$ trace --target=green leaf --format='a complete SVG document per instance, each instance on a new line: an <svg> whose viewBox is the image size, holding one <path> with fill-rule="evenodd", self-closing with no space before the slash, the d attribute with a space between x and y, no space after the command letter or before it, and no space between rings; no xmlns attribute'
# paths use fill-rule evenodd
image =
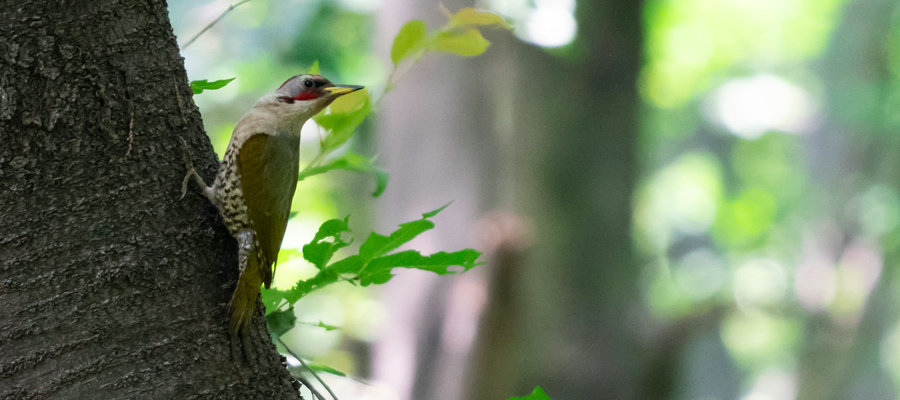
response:
<svg viewBox="0 0 900 400"><path fill-rule="evenodd" d="M314 237L313 241L319 241L329 237L333 237L339 240L340 238L340 234L344 232L350 232L349 225L349 215L342 220L338 219L332 219L327 221L322 224Z"/></svg>
<svg viewBox="0 0 900 400"><path fill-rule="evenodd" d="M275 311L267 314L266 319L269 332L280 337L294 327L296 320L294 313L293 305L286 310Z"/></svg>
<svg viewBox="0 0 900 400"><path fill-rule="evenodd" d="M273 289L261 289L261 297L265 307L267 315L276 312L281 304L285 299L289 291L285 291L272 288Z"/></svg>
<svg viewBox="0 0 900 400"><path fill-rule="evenodd" d="M206 90L216 90L221 88L225 86L236 78L229 78L231 79L226 79L209 82L206 80L201 80L191 81L190 85L194 94L199 94Z"/></svg>
<svg viewBox="0 0 900 400"><path fill-rule="evenodd" d="M317 75L321 73L320 70L319 61L315 60L312 65L309 69L307 73Z"/></svg>
<svg viewBox="0 0 900 400"><path fill-rule="evenodd" d="M349 216L342 220L332 219L327 221L321 225L313 240L309 243L304 245L302 249L304 259L305 259L321 270L325 267L338 249L348 246L350 244L341 239L341 233L346 232L350 232L349 225Z"/></svg>
<svg viewBox="0 0 900 400"><path fill-rule="evenodd" d="M389 236L385 236L372 232L365 242L360 246L359 255L368 261L387 253L410 241L420 234L434 227L434 223L424 218L422 219L401 224L399 229L395 231Z"/></svg>
<svg viewBox="0 0 900 400"><path fill-rule="evenodd" d="M374 164L374 159L370 159L355 153L349 152L333 160L327 164L307 169L301 172L299 176L299 181L312 176L335 170L344 170L356 172L372 172L376 180L376 188L372 195L374 197L380 196L386 189L389 179L389 174L385 171Z"/></svg>
<svg viewBox="0 0 900 400"><path fill-rule="evenodd" d="M435 210L422 214L423 218L427 219L435 216L452 204L452 202L450 202L445 205Z"/></svg>
<svg viewBox="0 0 900 400"><path fill-rule="evenodd" d="M305 325L322 328L328 331L338 330L342 328L336 326L330 325L328 325L321 321L320 321L316 324L317 323L307 322L296 322L296 324L300 324Z"/></svg>
<svg viewBox="0 0 900 400"><path fill-rule="evenodd" d="M424 47L423 44L425 40L427 31L426 24L420 20L413 20L406 23L400 30L394 39L391 50L391 58L396 67L399 63L404 59L415 53Z"/></svg>
<svg viewBox="0 0 900 400"><path fill-rule="evenodd" d="M310 369L317 372L324 372L343 377L346 377L346 374L335 369L324 365L318 364L308 364Z"/></svg>
<svg viewBox="0 0 900 400"><path fill-rule="evenodd" d="M337 98L328 108L331 114L346 114L360 109L366 106L366 102L370 100L370 94L367 88L362 88L364 89L355 91Z"/></svg>
<svg viewBox="0 0 900 400"><path fill-rule="evenodd" d="M352 152L348 152L340 157L333 160L325 164L302 171L299 175L299 180L301 181L309 177L334 170L345 170L357 172L361 172L369 170L371 167L371 162L363 156Z"/></svg>
<svg viewBox="0 0 900 400"><path fill-rule="evenodd" d="M530 395L525 396L521 397L512 397L508 400L551 400L550 398L543 390L540 386L536 386Z"/></svg>
<svg viewBox="0 0 900 400"><path fill-rule="evenodd" d="M430 44L431 48L436 51L453 53L462 56L470 57L479 55L485 52L490 44L477 29L469 27L463 28L452 29L440 32Z"/></svg>
<svg viewBox="0 0 900 400"><path fill-rule="evenodd" d="M482 254L472 248L454 252L440 252L425 256L413 249L390 254L386 254L408 242L420 234L434 227L434 223L427 219L436 215L444 209L446 205L440 208L424 214L422 219L401 224L399 228L389 235L383 235L373 232L360 247L359 253L331 263L326 267L321 267L323 260L330 259L333 248L326 247L309 250L304 245L304 255L320 268L319 272L310 279L298 281L293 288L287 291L263 290L263 301L268 305L282 305L286 302L291 305L312 291L340 281L357 282L362 286L385 283L391 279L393 268L411 268L429 271L442 275L457 273L449 267L461 267L461 273L481 264L478 260ZM347 219L326 221L322 226L311 244L317 243L336 244L343 232L348 232Z"/></svg>
<svg viewBox="0 0 900 400"><path fill-rule="evenodd" d="M388 252L408 242L420 234L434 227L434 223L428 220L442 211L452 203L449 203L437 209L423 214L422 219L401 224L400 228L387 237L373 232L360 247L359 255L367 260L371 260Z"/></svg>
<svg viewBox="0 0 900 400"><path fill-rule="evenodd" d="M328 266L328 270L338 276L342 274L357 273L363 269L367 261L358 255L351 255Z"/></svg>
<svg viewBox="0 0 900 400"><path fill-rule="evenodd" d="M455 14L449 16L449 26L453 27L458 26L488 26L495 25L509 29L511 26L500 16L491 12L473 9L474 8L463 8Z"/></svg>
<svg viewBox="0 0 900 400"><path fill-rule="evenodd" d="M384 284L393 277L391 271L395 268L404 268L417 269L434 272L439 275L446 275L456 273L448 268L452 266L458 266L463 268L463 272L482 264L477 261L482 253L472 249L467 249L451 253L439 252L425 257L417 251L410 250L379 257L371 261L365 269L358 274L361 286L367 286L371 284Z"/></svg>
<svg viewBox="0 0 900 400"><path fill-rule="evenodd" d="M347 142L353 134L355 130L373 110L370 99L367 97L361 107L351 112L345 113L333 113L321 115L314 119L316 123L329 132L321 144L321 152L327 152L332 151Z"/></svg>
<svg viewBox="0 0 900 400"><path fill-rule="evenodd" d="M331 331L340 329L340 327L325 324L321 321L315 326L322 328L323 328L327 331Z"/></svg>
<svg viewBox="0 0 900 400"><path fill-rule="evenodd" d="M377 197L381 195L385 191L389 181L390 176L388 172L382 169L375 167L374 172L376 179L376 188L372 195L373 197Z"/></svg>

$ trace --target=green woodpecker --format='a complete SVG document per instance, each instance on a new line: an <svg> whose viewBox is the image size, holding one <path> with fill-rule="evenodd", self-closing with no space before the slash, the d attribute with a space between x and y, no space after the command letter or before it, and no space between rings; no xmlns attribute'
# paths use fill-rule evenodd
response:
<svg viewBox="0 0 900 400"><path fill-rule="evenodd" d="M239 279L229 304L230 332L235 337L247 326L256 310L256 303L261 283L270 288L279 249L286 229L299 172L299 148L301 127L309 119L324 109L338 97L359 90L363 86L335 85L320 75L298 75L286 80L275 92L261 97L249 112L237 123L213 185L208 187L195 171L186 155L189 170L182 187L185 193L188 180L192 176L208 198L218 209L230 234L238 241Z"/></svg>

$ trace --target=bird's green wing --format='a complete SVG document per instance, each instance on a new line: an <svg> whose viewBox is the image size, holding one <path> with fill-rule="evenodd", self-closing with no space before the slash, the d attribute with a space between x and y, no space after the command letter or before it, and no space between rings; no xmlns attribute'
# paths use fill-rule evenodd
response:
<svg viewBox="0 0 900 400"><path fill-rule="evenodd" d="M258 243L259 265L262 280L266 288L270 287L277 257L283 239L291 208L291 201L297 185L299 170L299 138L288 135L269 135L260 133L252 136L243 143L237 156L237 167L241 182L243 197L247 206L251 227Z"/></svg>

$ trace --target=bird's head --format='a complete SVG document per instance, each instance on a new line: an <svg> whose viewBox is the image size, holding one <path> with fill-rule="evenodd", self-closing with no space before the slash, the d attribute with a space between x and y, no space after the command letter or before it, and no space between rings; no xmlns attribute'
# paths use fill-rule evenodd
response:
<svg viewBox="0 0 900 400"><path fill-rule="evenodd" d="M297 113L306 118L310 118L324 109L336 99L341 96L362 89L364 86L348 85L336 85L320 75L304 74L294 76L283 83L275 92L275 99L279 106Z"/></svg>

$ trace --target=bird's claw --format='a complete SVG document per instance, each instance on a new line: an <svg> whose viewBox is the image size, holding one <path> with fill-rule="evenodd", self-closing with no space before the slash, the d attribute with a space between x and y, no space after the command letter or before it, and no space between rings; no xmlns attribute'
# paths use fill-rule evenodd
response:
<svg viewBox="0 0 900 400"><path fill-rule="evenodd" d="M193 166L189 151L188 145L183 137L179 136L178 138L181 143L183 151L183 160L188 171L183 180L182 189L181 199L183 199L187 193L188 183L191 177L196 174L196 170Z"/></svg>
<svg viewBox="0 0 900 400"><path fill-rule="evenodd" d="M187 174L185 176L183 180L182 189L182 193L180 199L183 199L187 193L188 183L192 175L197 173L193 167L190 167Z"/></svg>

